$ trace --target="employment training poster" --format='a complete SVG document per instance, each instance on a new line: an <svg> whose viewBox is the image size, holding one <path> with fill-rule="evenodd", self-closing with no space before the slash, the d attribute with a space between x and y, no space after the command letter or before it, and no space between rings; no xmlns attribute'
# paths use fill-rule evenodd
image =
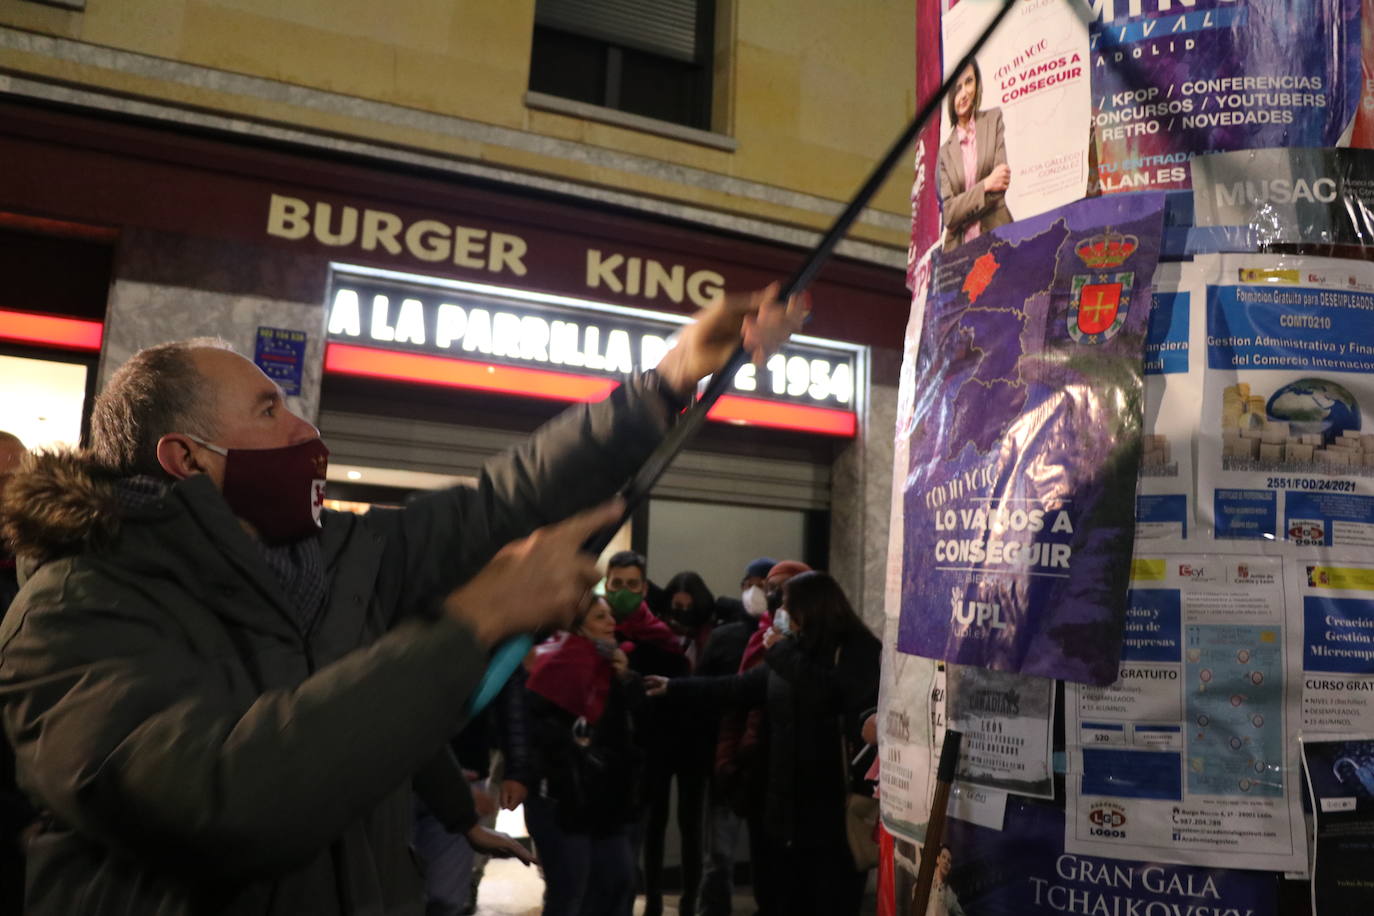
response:
<svg viewBox="0 0 1374 916"><path fill-rule="evenodd" d="M1221 540L1281 540L1301 548L1374 546L1374 430L1364 423L1374 404L1374 263L1294 256L1218 255L1196 260L1206 284L1206 384L1199 452L1199 513Z"/></svg>
<svg viewBox="0 0 1374 916"><path fill-rule="evenodd" d="M1066 850L1228 868L1300 872L1307 867L1297 765L1295 686L1288 674L1298 653L1298 634L1285 610L1285 566L1282 557L1228 555L1152 554L1139 551L1134 559L1125 645L1116 682L1106 687L1066 685L1065 736L1068 756Z"/></svg>
<svg viewBox="0 0 1374 916"><path fill-rule="evenodd" d="M1124 614L1141 444L1142 359L1162 222L1162 196L1132 195L1090 199L997 229L935 260L917 356L906 358L914 385L903 495L899 650L967 665L1098 684L1114 681Z"/></svg>
<svg viewBox="0 0 1374 916"><path fill-rule="evenodd" d="M1359 731L1374 734L1374 565L1329 557L1318 560L1292 559L1289 606L1303 625L1302 666L1302 731L1305 736L1348 735Z"/></svg>
<svg viewBox="0 0 1374 916"><path fill-rule="evenodd" d="M915 849L895 858L896 912L905 916L926 916L931 913L971 916L1058 916L1065 913L1135 916L1277 916L1277 876L1271 873L1222 870L1145 860L1110 858L1067 851L1064 844L1064 811L1052 804L1013 797L1007 804L1005 829L997 831L959 820L950 820L945 844L938 850L931 907L924 913L912 913L916 856Z"/></svg>

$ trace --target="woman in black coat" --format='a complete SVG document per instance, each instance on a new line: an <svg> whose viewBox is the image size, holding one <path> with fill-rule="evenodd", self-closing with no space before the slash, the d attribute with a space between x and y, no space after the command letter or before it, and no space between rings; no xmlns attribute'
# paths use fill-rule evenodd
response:
<svg viewBox="0 0 1374 916"><path fill-rule="evenodd" d="M665 695L670 702L765 706L770 731L765 798L765 824L776 860L759 864L786 875L785 915L848 916L859 912L866 875L855 867L846 842L845 811L851 784L849 762L862 746L861 725L877 702L881 645L857 616L835 579L822 572L807 572L790 579L784 588L784 624L767 635L765 663L742 674L717 678L645 679L651 695Z"/></svg>
<svg viewBox="0 0 1374 916"><path fill-rule="evenodd" d="M527 825L541 860L546 885L543 912L547 916L630 916L634 897L634 870L627 825L635 819L640 760L633 739L635 709L642 704L643 689L624 652L614 643L615 621L605 598L596 598L556 649L537 662L526 683L532 742L531 782L525 804Z"/></svg>

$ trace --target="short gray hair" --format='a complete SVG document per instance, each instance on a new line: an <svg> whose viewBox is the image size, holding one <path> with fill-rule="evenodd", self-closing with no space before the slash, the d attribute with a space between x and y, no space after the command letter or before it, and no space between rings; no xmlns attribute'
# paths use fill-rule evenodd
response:
<svg viewBox="0 0 1374 916"><path fill-rule="evenodd" d="M91 450L99 462L120 475L168 476L158 461L156 453L158 440L170 432L190 433L211 440L215 435L215 392L198 369L192 354L198 349L234 349L221 338L203 337L162 344L139 351L117 370L104 390L96 397L91 420Z"/></svg>

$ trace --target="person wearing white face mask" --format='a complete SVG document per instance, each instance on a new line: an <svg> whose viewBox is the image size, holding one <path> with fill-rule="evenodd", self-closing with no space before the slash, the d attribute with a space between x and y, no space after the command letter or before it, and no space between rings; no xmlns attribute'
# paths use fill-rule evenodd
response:
<svg viewBox="0 0 1374 916"><path fill-rule="evenodd" d="M737 673L746 645L768 608L764 587L767 574L777 562L771 558L762 557L752 561L746 566L741 582L741 600L723 597L717 599L717 623L695 669L695 673L702 676L721 676ZM704 866L698 897L698 913L702 916L730 916L736 846L743 821L717 786L708 784L708 795L703 833L705 844Z"/></svg>
<svg viewBox="0 0 1374 916"><path fill-rule="evenodd" d="M765 583L768 572L776 562L771 558L764 557L755 560L746 568L744 577L741 583L743 607L752 619L761 618L767 611L767 599L765 589Z"/></svg>

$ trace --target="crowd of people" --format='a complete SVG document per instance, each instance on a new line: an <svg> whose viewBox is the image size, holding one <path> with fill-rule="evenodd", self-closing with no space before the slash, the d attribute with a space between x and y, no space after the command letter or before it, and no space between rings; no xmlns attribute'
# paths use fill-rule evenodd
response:
<svg viewBox="0 0 1374 916"><path fill-rule="evenodd" d="M879 645L833 578L796 561L753 560L745 567L739 597L715 597L697 572L681 571L660 588L649 580L645 557L627 550L610 557L603 592L578 613L569 627L538 645L486 714L470 723L452 744L489 808L524 806L525 820L545 877L544 914L630 914L637 891L643 891L647 916L665 911L664 852L674 794L680 843L679 914L731 914L739 835L747 828L750 885L760 914L858 913L866 877L846 845L845 804L851 790L872 793L863 776L874 752L861 733L876 704ZM474 912L481 876L472 854L445 854L444 845L465 845L421 813L416 846L429 861L430 916Z"/></svg>

